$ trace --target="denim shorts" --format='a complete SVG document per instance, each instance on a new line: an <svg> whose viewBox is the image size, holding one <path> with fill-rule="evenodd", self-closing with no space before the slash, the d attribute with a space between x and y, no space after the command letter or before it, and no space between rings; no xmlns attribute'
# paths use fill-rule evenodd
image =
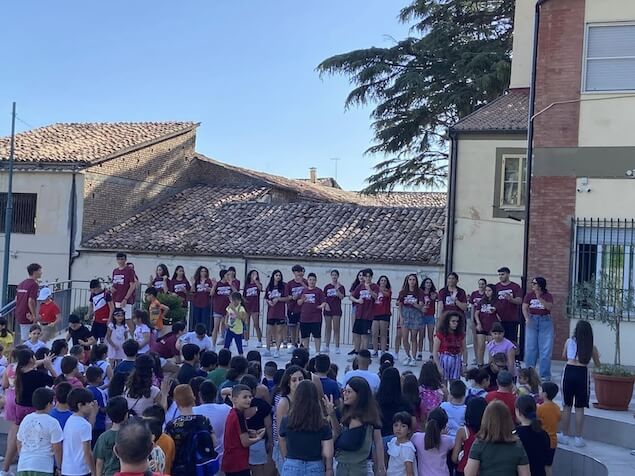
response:
<svg viewBox="0 0 635 476"><path fill-rule="evenodd" d="M266 445L264 439L254 444L249 447L249 465L262 465L266 464L268 459L267 456Z"/></svg>
<svg viewBox="0 0 635 476"><path fill-rule="evenodd" d="M288 458L284 462L280 476L312 475L325 475L325 468L322 460L316 461L306 461Z"/></svg>
<svg viewBox="0 0 635 476"><path fill-rule="evenodd" d="M423 316L423 325L435 325L435 316L433 315L426 315L428 316Z"/></svg>
<svg viewBox="0 0 635 476"><path fill-rule="evenodd" d="M410 330L419 329L423 327L423 316L421 311L413 307L402 306L401 308L402 324L403 328Z"/></svg>

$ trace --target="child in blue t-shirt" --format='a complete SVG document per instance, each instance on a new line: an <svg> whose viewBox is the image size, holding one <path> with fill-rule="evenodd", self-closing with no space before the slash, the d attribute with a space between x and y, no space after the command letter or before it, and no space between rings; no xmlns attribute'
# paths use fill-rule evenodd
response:
<svg viewBox="0 0 635 476"><path fill-rule="evenodd" d="M106 429L106 411L107 397L104 391L100 388L103 384L104 378L104 371L99 367L95 366L91 366L86 369L87 389L91 391L98 405L99 409L96 415L92 431L92 440L91 447L94 447L98 438Z"/></svg>

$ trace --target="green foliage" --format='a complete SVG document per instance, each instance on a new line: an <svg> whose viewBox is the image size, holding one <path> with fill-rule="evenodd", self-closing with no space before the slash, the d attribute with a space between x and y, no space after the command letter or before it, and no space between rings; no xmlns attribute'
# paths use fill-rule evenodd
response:
<svg viewBox="0 0 635 476"><path fill-rule="evenodd" d="M74 314L80 317L81 320L85 323L89 323L90 319L88 315L89 307L87 306L79 306L75 308L74 308L71 314Z"/></svg>
<svg viewBox="0 0 635 476"><path fill-rule="evenodd" d="M630 377L635 376L635 372L623 366L619 365L603 365L598 368L594 368L593 373L604 375L614 376L621 377Z"/></svg>
<svg viewBox="0 0 635 476"><path fill-rule="evenodd" d="M164 304L170 308L166 313L164 317L164 322L170 325L175 322L185 320L187 312L187 308L182 307L182 301L180 297L172 294L164 293L159 293L157 297L160 303ZM148 303L144 300L142 305L144 310L148 310Z"/></svg>
<svg viewBox="0 0 635 476"><path fill-rule="evenodd" d="M615 334L615 355L614 364L619 367L621 360L621 323L635 312L635 291L631 288L625 289L622 280L614 273L603 273L598 279L594 276L588 281L576 284L570 297L569 312L570 317L596 320L608 326Z"/></svg>
<svg viewBox="0 0 635 476"><path fill-rule="evenodd" d="M401 10L398 19L404 23L412 22L411 35L387 48L374 47L353 51L328 58L316 67L320 74L345 74L355 86L346 99L346 107L369 104L377 104L371 115L376 143L365 152L372 154L382 154L387 158L374 166L375 173L367 178L368 186L363 192L370 193L393 189L397 184L411 187L444 185L447 172L447 128L489 101L501 95L509 84L514 0L416 0Z"/></svg>

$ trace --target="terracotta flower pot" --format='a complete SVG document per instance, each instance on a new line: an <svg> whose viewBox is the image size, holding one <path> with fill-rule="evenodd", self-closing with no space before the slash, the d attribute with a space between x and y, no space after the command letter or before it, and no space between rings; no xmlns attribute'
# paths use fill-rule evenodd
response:
<svg viewBox="0 0 635 476"><path fill-rule="evenodd" d="M593 404L597 408L608 410L627 411L632 397L635 380L635 376L616 376L593 373L595 384L595 392L598 402Z"/></svg>

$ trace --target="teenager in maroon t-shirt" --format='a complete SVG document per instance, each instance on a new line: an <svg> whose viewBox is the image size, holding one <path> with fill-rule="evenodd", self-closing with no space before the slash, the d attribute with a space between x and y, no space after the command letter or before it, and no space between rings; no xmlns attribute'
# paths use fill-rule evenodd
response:
<svg viewBox="0 0 635 476"><path fill-rule="evenodd" d="M165 293L169 292L170 285L169 272L168 267L164 264L159 264L156 269L156 273L153 277L152 274L148 282L148 287L154 287L158 293Z"/></svg>
<svg viewBox="0 0 635 476"><path fill-rule="evenodd" d="M126 322L131 332L135 329L132 320L132 306L133 302L131 298L136 288L137 282L135 271L126 264L127 255L121 252L116 254L117 266L112 273L112 298L115 304L115 308L120 308L124 309L125 313Z"/></svg>
<svg viewBox="0 0 635 476"><path fill-rule="evenodd" d="M378 280L379 291L374 304L373 313L373 320L371 333L374 351L372 356L379 356L379 350L383 352L388 351L388 331L390 323L391 313L391 304L392 294L390 281L387 276L383 275Z"/></svg>
<svg viewBox="0 0 635 476"><path fill-rule="evenodd" d="M423 306L422 311L424 328L419 332L418 345L418 352L422 355L424 342L427 336L429 347L429 351L432 352L436 321L435 316L436 303L438 295L435 285L431 278L428 277L423 280L421 285Z"/></svg>
<svg viewBox="0 0 635 476"><path fill-rule="evenodd" d="M267 346L262 355L270 356L270 349L275 339L276 344L273 353L274 358L279 358L279 350L283 344L286 332L286 322L285 305L287 297L285 284L283 280L283 276L281 270L274 270L271 275L269 282L265 291L265 298L268 306L267 313Z"/></svg>
<svg viewBox="0 0 635 476"><path fill-rule="evenodd" d="M553 351L554 329L551 311L553 304L553 296L548 292L546 279L542 277L535 277L531 283L531 291L524 298L522 308L526 326L525 341L525 365L535 368L539 363L540 371L540 376L543 381L551 379L551 356Z"/></svg>
<svg viewBox="0 0 635 476"><path fill-rule="evenodd" d="M30 328L35 322L37 318L36 310L39 287L38 281L42 275L42 266L34 262L27 267L27 271L29 277L18 284L16 294L15 317L20 326L20 339L25 340L29 337Z"/></svg>
<svg viewBox="0 0 635 476"><path fill-rule="evenodd" d="M214 323L213 322L212 341L214 345L224 343L224 338L218 339L219 332L222 333L222 325L224 322L226 309L230 303L230 296L232 292L239 292L240 286L240 282L235 279L235 269L231 267L226 270L221 270L219 275L220 279L213 287L212 292L212 312Z"/></svg>
<svg viewBox="0 0 635 476"><path fill-rule="evenodd" d="M199 266L196 270L192 279L192 295L191 299L192 307L192 321L191 326L193 330L199 324L203 324L209 332L213 328L210 326L211 308L211 296L212 290L215 284L214 280L210 279L208 267L203 266Z"/></svg>
<svg viewBox="0 0 635 476"><path fill-rule="evenodd" d="M331 282L324 287L324 292L326 296L326 301L330 308L324 312L325 332L325 346L321 351L328 354L331 340L331 334L336 347L335 350L336 354L340 354L340 327L342 312L342 307L341 302L345 295L345 287L339 283L339 270L332 270L330 274L331 278Z"/></svg>
<svg viewBox="0 0 635 476"><path fill-rule="evenodd" d="M313 336L316 354L320 354L320 346L322 330L322 313L328 306L325 300L325 296L322 290L316 286L317 276L313 273L309 273L307 281L308 285L303 290L297 302L301 306L300 329L302 344L305 349L309 349L309 344L311 335Z"/></svg>
<svg viewBox="0 0 635 476"><path fill-rule="evenodd" d="M487 283L486 279L480 278L478 281L478 289L477 289L471 293L468 299L469 309L469 313L470 314L466 313L466 325L471 328L472 336L472 341L475 345L475 349L476 351L477 335L475 316L475 311L479 308L479 304L484 295L485 287ZM472 364L476 363L476 361L473 361Z"/></svg>
<svg viewBox="0 0 635 476"><path fill-rule="evenodd" d="M355 309L355 319L353 327L353 343L354 347L353 351L355 354L364 349L368 349L368 341L374 315L374 304L380 290L378 286L372 282L373 273L371 269L366 269L361 271L363 276L363 280L350 296L351 301L357 305Z"/></svg>
<svg viewBox="0 0 635 476"><path fill-rule="evenodd" d="M505 330L505 336L514 343L518 343L518 329L520 317L520 309L524 293L520 286L516 283L510 280L510 269L507 267L502 267L498 269L499 283L497 283L496 288L500 306L498 309L502 324Z"/></svg>
<svg viewBox="0 0 635 476"><path fill-rule="evenodd" d="M490 340L490 335L494 322L499 322L500 318L498 314L498 299L496 293L496 286L493 284L486 284L483 297L479 299L478 303L474 308L474 317L476 333L475 346L475 352L477 365L484 365L484 354L486 342Z"/></svg>
<svg viewBox="0 0 635 476"><path fill-rule="evenodd" d="M423 291L419 288L418 277L415 273L410 273L404 280L402 288L397 299L400 312L400 319L404 349L406 352L406 358L403 363L405 365L416 365L416 356L418 345L418 335L423 326L423 316L422 312L423 304Z"/></svg>
<svg viewBox="0 0 635 476"><path fill-rule="evenodd" d="M168 289L170 293L177 296L181 299L182 307L187 309L188 305L188 297L190 293L191 289L190 283L186 277L184 267L178 264L175 269L172 279L168 283Z"/></svg>
<svg viewBox="0 0 635 476"><path fill-rule="evenodd" d="M459 277L457 273L453 272L448 274L446 281L446 286L438 292L438 303L439 318L449 311L456 311L462 313L465 317L465 312L468 306L466 292L458 286Z"/></svg>
<svg viewBox="0 0 635 476"><path fill-rule="evenodd" d="M287 297L287 320L291 346L290 351L291 353L298 343L298 326L300 319L300 306L297 302L303 290L308 284L304 277L305 268L300 265L295 264L292 268L294 279L286 283L285 290Z"/></svg>
<svg viewBox="0 0 635 476"><path fill-rule="evenodd" d="M248 272L245 288L244 286L243 294L245 302L245 308L249 315L254 327L258 341L257 347L262 348L262 331L260 325L260 295L263 289L263 287L260 281L258 270L252 270ZM249 341L249 328L247 323L244 330L244 340Z"/></svg>

